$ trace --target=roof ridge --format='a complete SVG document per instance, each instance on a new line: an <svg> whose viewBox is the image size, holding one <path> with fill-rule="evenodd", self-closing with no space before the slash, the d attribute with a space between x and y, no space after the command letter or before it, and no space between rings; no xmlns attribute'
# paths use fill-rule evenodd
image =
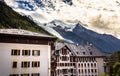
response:
<svg viewBox="0 0 120 76"><path fill-rule="evenodd" d="M34 36L39 36L48 37L52 37L52 36L44 34L31 31L23 29L0 29L0 33L6 34L10 34L21 35L26 35L31 36L29 35Z"/></svg>

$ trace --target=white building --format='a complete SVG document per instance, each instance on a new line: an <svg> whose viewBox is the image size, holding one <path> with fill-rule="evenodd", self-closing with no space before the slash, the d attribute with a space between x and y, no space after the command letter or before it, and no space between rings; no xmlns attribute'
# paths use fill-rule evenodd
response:
<svg viewBox="0 0 120 76"><path fill-rule="evenodd" d="M51 46L56 39L57 38L55 38L51 36L40 34L24 30L18 29L0 29L0 76L51 76L50 74L50 70L51 64L50 66L51 58Z"/></svg>
<svg viewBox="0 0 120 76"><path fill-rule="evenodd" d="M103 67L105 54L103 53L95 47L94 46L90 44L84 45L76 45L65 43L56 43L55 46L55 52L54 54L56 61L52 64L56 64L55 73L54 71L54 76L98 76L102 73L104 73L104 67Z"/></svg>

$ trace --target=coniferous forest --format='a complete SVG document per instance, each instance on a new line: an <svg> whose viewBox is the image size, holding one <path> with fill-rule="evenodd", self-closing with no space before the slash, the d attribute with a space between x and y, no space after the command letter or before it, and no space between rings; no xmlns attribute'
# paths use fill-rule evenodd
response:
<svg viewBox="0 0 120 76"><path fill-rule="evenodd" d="M19 14L13 10L11 9L13 8L8 7L5 3L1 2L0 3L0 28L10 28L8 29L13 28L19 29L19 28L31 31L45 34L49 34L49 33L39 26L32 21L32 20L25 16L23 16Z"/></svg>

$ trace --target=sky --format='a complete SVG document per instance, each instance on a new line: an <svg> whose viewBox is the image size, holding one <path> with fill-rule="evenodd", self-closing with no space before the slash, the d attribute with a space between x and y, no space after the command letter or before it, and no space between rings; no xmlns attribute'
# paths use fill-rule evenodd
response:
<svg viewBox="0 0 120 76"><path fill-rule="evenodd" d="M5 0L6 3L16 11L23 15L26 15L32 18L35 22L42 23L47 23L54 20L60 20L68 24L75 24L79 22L82 22L87 28L100 33L104 34L110 34L120 39L120 6L120 0L70 0L72 1L72 5L70 5L67 3L62 2L62 0L46 0L42 0L42 1L42 3L46 6L41 8L37 4L39 3L35 3L34 0ZM31 11L31 8L26 4L21 4L16 1L22 1L27 2L34 7L33 8ZM49 1L54 5L54 9L53 7L49 7L47 6L51 4L48 1ZM21 5L22 7L22 8L20 7ZM37 0L40 1L41 1L41 0Z"/></svg>

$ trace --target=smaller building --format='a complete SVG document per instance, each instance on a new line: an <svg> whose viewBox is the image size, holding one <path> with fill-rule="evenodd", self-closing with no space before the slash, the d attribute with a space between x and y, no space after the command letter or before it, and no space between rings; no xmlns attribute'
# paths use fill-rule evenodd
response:
<svg viewBox="0 0 120 76"><path fill-rule="evenodd" d="M104 72L104 66L103 68L104 60L103 61L105 54L103 53L91 44L83 45L76 45L65 43L56 43L55 46L55 51L53 55L53 58L56 60L53 62L52 63L55 68L54 67L54 71L53 75L56 76L100 76L98 75Z"/></svg>
<svg viewBox="0 0 120 76"><path fill-rule="evenodd" d="M52 51L54 46L52 46L56 38L48 35L39 34L34 32L26 31L28 30L16 29L0 29L0 76L51 76L50 72L51 70L51 63L50 65L51 59L51 49Z"/></svg>

